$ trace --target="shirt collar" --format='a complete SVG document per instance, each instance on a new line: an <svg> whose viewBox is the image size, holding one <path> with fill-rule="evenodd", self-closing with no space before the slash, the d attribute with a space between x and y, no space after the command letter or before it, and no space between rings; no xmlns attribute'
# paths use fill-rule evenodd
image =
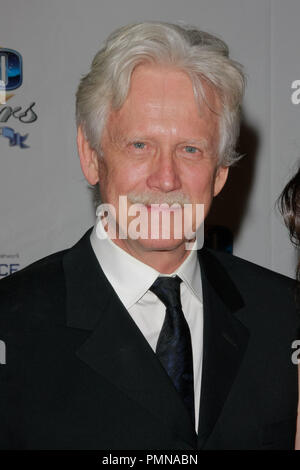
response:
<svg viewBox="0 0 300 470"><path fill-rule="evenodd" d="M108 236L98 217L90 237L91 244L98 261L105 275L126 308L128 309L134 305L149 289L158 276L161 275L158 271L137 259L118 246ZM202 290L200 268L196 250L191 250L191 252L174 273L167 275L170 276L178 275L182 280L190 291L202 302Z"/></svg>

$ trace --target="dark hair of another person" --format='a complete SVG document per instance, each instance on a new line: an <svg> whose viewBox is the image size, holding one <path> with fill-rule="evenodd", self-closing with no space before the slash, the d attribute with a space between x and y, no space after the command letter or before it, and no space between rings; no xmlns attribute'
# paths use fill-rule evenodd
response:
<svg viewBox="0 0 300 470"><path fill-rule="evenodd" d="M284 218L285 223L289 230L290 236L291 241L295 246L300 247L300 167L297 173L293 177L287 184L283 190L279 198L279 208Z"/></svg>
<svg viewBox="0 0 300 470"><path fill-rule="evenodd" d="M278 201L279 209L282 215L283 215L284 221L289 231L290 239L293 244L298 248L300 247L300 166L297 172L287 184L279 197ZM297 299L297 303L300 307L300 284L298 284L296 295ZM300 261L298 261L296 276L297 280L300 281Z"/></svg>

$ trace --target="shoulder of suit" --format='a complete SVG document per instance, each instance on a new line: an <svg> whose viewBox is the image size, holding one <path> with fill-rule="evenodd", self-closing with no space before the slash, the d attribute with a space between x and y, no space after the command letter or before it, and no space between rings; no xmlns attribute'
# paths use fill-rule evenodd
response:
<svg viewBox="0 0 300 470"><path fill-rule="evenodd" d="M206 248L205 251L217 261L217 263L224 272L229 277L245 300L251 303L258 301L275 304L281 309L288 305L293 309L297 304L297 309L300 310L300 289L299 284L296 280L250 261L241 258L235 255Z"/></svg>
<svg viewBox="0 0 300 470"><path fill-rule="evenodd" d="M0 291L2 294L11 290L16 291L14 290L27 287L27 283L39 283L43 280L43 285L49 285L46 281L50 281L53 276L61 269L61 263L63 255L69 250L67 249L46 256L32 263L18 271L4 278L0 282Z"/></svg>
<svg viewBox="0 0 300 470"><path fill-rule="evenodd" d="M293 279L252 262L231 254L210 249L205 249L207 253L213 257L224 271L241 295L248 312L247 317L260 324L262 317L267 324L269 321L274 323L276 318L279 326L283 328L293 325L300 326L300 292L299 283Z"/></svg>
<svg viewBox="0 0 300 470"><path fill-rule="evenodd" d="M214 250L209 248L205 248L205 250L215 257L218 260L229 275L238 276L242 275L254 277L258 280L263 280L287 285L288 286L293 286L297 284L296 280L277 272L250 261L229 253Z"/></svg>
<svg viewBox="0 0 300 470"><path fill-rule="evenodd" d="M37 322L43 321L46 317L56 322L55 316L57 312L62 310L58 308L64 298L65 293L64 276L62 264L63 256L69 250L67 249L52 254L36 261L24 268L14 273L0 281L0 325L8 321L16 322L21 327L26 327L26 325L36 318Z"/></svg>

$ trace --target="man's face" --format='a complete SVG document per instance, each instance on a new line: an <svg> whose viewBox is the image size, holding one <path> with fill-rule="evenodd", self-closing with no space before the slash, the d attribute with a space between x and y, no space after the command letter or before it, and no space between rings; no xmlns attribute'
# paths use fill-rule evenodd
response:
<svg viewBox="0 0 300 470"><path fill-rule="evenodd" d="M218 115L211 110L219 110L219 104L215 95L207 85L203 83L210 109L203 101L200 112L195 100L191 81L185 73L171 68L148 65L140 65L133 72L128 96L121 109L110 113L102 138L101 144L103 156L99 158L98 175L102 202L113 204L117 211L117 224L120 220L119 205L119 195L128 195L128 206L134 202L142 202L146 204L169 202L188 202L192 204L204 204L204 217L208 212L213 198L222 188L226 180L228 169L221 167L217 169L217 156L219 139L218 128ZM170 238L127 240L128 245L139 250L174 250L186 241L183 236L179 240L175 238L171 228ZM151 232L150 208L149 213L149 235Z"/></svg>

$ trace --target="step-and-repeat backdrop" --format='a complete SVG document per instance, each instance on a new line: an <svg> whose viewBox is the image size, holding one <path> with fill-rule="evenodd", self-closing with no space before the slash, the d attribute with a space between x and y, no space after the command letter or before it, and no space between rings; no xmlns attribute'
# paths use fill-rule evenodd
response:
<svg viewBox="0 0 300 470"><path fill-rule="evenodd" d="M207 222L208 242L256 263L293 277L295 269L297 253L290 243L287 232L276 206L276 200L287 181L297 169L300 159L300 2L296 0L184 0L108 0L26 0L10 0L2 2L0 12L0 79L7 84L6 101L0 96L0 208L0 279L51 253L68 247L75 243L94 222L94 209L91 191L82 174L76 149L75 94L80 77L87 72L93 57L108 34L118 26L142 20L183 21L219 35L228 43L233 57L245 66L248 79L239 149L245 156L238 166L232 169L224 190L216 199Z"/></svg>

